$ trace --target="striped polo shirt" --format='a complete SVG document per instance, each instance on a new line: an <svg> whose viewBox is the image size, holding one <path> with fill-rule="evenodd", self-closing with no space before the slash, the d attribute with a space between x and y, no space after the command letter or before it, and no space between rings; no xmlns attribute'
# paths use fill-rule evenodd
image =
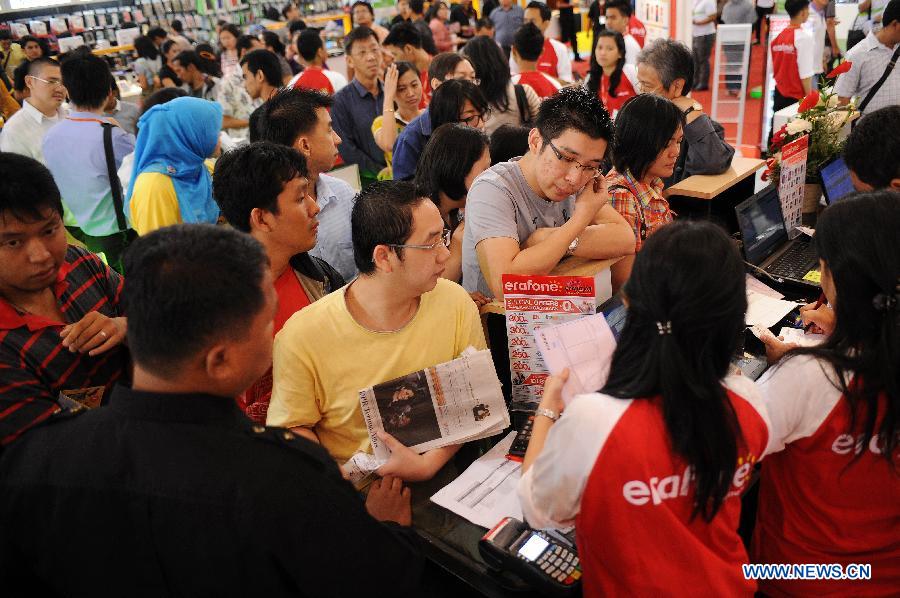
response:
<svg viewBox="0 0 900 598"><path fill-rule="evenodd" d="M22 312L0 297L0 446L9 443L24 431L71 404L68 399L87 405L97 404L125 372L129 359L127 350L123 344L95 357L69 351L61 346L60 330L66 325L78 322L89 312L96 311L109 317L123 316L119 302L124 280L119 274L109 268L95 255L82 248L69 246L53 288L65 321L59 322Z"/></svg>

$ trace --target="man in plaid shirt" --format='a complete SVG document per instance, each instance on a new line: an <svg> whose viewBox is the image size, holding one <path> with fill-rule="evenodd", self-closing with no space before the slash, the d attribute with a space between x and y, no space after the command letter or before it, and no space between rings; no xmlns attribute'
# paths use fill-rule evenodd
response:
<svg viewBox="0 0 900 598"><path fill-rule="evenodd" d="M63 223L60 193L49 171L37 161L17 154L0 153L0 276L0 446L8 444L26 430L63 410L97 406L114 383L126 374L129 359L125 346L126 320L122 315L119 302L123 279L104 264L98 256L67 243Z"/></svg>

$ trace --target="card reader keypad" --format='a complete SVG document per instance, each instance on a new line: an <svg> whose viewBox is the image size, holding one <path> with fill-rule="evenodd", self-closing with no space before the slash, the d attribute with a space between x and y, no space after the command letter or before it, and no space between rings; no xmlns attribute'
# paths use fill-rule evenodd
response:
<svg viewBox="0 0 900 598"><path fill-rule="evenodd" d="M560 545L553 544L551 538L540 532L540 536L551 543L535 562L539 568L556 581L564 585L570 585L576 582L582 576L579 560L575 553Z"/></svg>

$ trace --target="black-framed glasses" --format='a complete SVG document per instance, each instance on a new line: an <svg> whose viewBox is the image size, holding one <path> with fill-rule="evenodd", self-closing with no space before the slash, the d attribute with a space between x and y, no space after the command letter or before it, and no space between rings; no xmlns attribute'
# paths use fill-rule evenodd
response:
<svg viewBox="0 0 900 598"><path fill-rule="evenodd" d="M566 156L548 139L547 143L550 147L558 160L565 163L570 167L574 164L578 167L579 171L583 174L587 174L596 175L601 173L601 169L600 166L592 166L583 164L573 158Z"/></svg>
<svg viewBox="0 0 900 598"><path fill-rule="evenodd" d="M490 117L490 110L485 111L485 112L472 115L468 117L460 118L459 122L464 123L468 126L472 127L480 121L483 123Z"/></svg>
<svg viewBox="0 0 900 598"><path fill-rule="evenodd" d="M451 239L451 231L448 229L444 229L440 239L434 243L426 245L406 244L386 244L387 246L397 248L421 249L426 250L433 250L442 245L449 248Z"/></svg>

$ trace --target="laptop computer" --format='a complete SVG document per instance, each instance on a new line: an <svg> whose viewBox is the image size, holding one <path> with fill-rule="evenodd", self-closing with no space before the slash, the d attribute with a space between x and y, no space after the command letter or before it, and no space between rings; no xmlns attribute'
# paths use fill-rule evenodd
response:
<svg viewBox="0 0 900 598"><path fill-rule="evenodd" d="M820 173L822 180L822 185L826 203L830 205L852 193L855 191L850 175L850 172L842 157L836 156L824 164L820 169Z"/></svg>
<svg viewBox="0 0 900 598"><path fill-rule="evenodd" d="M769 278L780 283L789 283L819 289L818 260L814 246L809 238L803 235L793 240L789 240L776 185L771 185L735 207L736 215L743 242L743 250L746 260L758 273L762 272Z"/></svg>

